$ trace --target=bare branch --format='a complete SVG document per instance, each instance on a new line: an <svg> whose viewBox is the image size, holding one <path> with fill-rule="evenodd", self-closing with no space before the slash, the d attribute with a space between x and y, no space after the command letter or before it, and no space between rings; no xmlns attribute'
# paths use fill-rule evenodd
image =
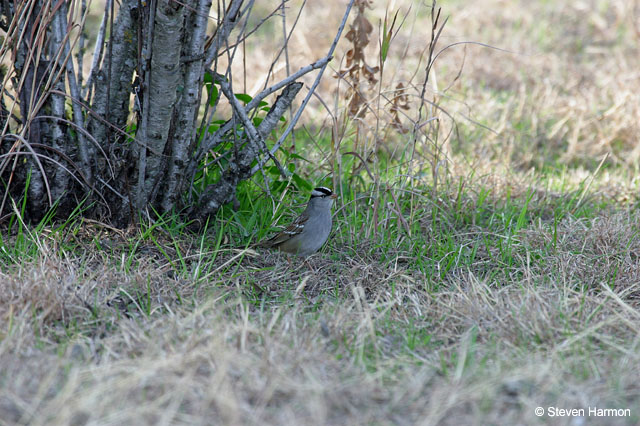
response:
<svg viewBox="0 0 640 426"><path fill-rule="evenodd" d="M102 19L95 43L92 62L83 93L83 100L88 103L91 93L91 88L93 84L94 75L104 52L104 43L106 32L106 24L108 20L112 0L106 0L105 7Z"/></svg>
<svg viewBox="0 0 640 426"><path fill-rule="evenodd" d="M201 222L206 217L218 210L220 206L232 200L235 195L237 185L240 181L248 178L251 171L251 164L259 153L253 144L247 144L243 150L236 155L236 161L232 162L228 169L224 171L219 181L207 187L198 204L190 209L190 216ZM296 82L287 86L276 100L265 118L260 124L257 129L258 133L263 137L274 129L278 123L280 118L290 106L302 86L302 83Z"/></svg>
<svg viewBox="0 0 640 426"><path fill-rule="evenodd" d="M241 7L243 3L243 0L231 0L230 5L226 11L222 22L218 27L214 36L212 39L212 43L207 52L205 62L205 68L211 68L212 64L217 57L222 47L228 39L229 35L235 26L237 24Z"/></svg>
<svg viewBox="0 0 640 426"><path fill-rule="evenodd" d="M80 99L80 91L78 86L75 72L73 62L70 58L70 50L69 43L67 38L63 45L64 52L64 56L69 58L66 61L67 81L69 85L70 93L73 98ZM81 167L86 178L90 182L92 182L92 172L90 154L83 132L78 132L78 146L81 163ZM67 8L64 1L53 19L53 31L58 32L59 36L66 32L66 26ZM73 119L76 127L84 129L84 125L82 111L77 103L72 103Z"/></svg>
<svg viewBox="0 0 640 426"><path fill-rule="evenodd" d="M271 149L269 154L274 154L279 148L289 134L293 129L314 92L318 85L329 61L332 57L345 25L354 1L355 0L350 0L335 38L327 54L323 60L316 62L326 61L321 67L319 72L313 84L298 110L285 131ZM257 164L251 171L251 176L268 160L266 159L259 159Z"/></svg>
<svg viewBox="0 0 640 426"><path fill-rule="evenodd" d="M245 132L248 136L248 138L254 145L254 149L259 152L269 153L263 135L259 134L247 114L246 111L236 98L228 82L224 78L224 76L216 75L216 80L220 85L223 92L231 104L235 114L238 116L244 127ZM271 153L270 156L278 168L283 178L287 178L288 175L282 166L274 156Z"/></svg>
<svg viewBox="0 0 640 426"><path fill-rule="evenodd" d="M325 67L332 58L328 56L302 68L297 72L273 85L253 97L253 99L243 108L248 112L258 107L260 103L266 97L280 89L295 81L302 76L316 69ZM231 123L227 123L219 128L213 135L203 140L202 144L195 156L196 161L200 161L208 151L214 148L220 140L220 136L229 131L231 127Z"/></svg>
<svg viewBox="0 0 640 426"><path fill-rule="evenodd" d="M83 60L85 48L85 40L86 42L84 21L80 26L79 30L78 41L78 49L76 53L76 60L79 71L77 77L77 84L81 89L83 85ZM86 0L81 0L81 15L83 18L83 22L86 15L87 9L87 5Z"/></svg>

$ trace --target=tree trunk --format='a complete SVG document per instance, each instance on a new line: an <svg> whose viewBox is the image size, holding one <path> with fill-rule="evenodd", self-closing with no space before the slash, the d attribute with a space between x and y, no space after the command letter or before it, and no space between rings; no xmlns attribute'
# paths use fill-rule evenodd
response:
<svg viewBox="0 0 640 426"><path fill-rule="evenodd" d="M74 64L74 47L83 46L85 16L81 2L30 0L11 2L0 0L0 26L6 34L1 51L11 53L13 61L7 72L0 72L4 96L0 98L3 128L0 143L0 183L3 193L0 209L0 223L16 211L10 206L26 204L23 220L38 222L55 202L57 217L65 218L84 200L84 214L122 226L136 220L140 214L180 212L188 219L202 223L225 203L233 201L238 183L250 178L268 159L276 160L273 154L283 138L270 147L268 139L302 87L296 80L308 72L326 67L344 25L346 15L327 56L256 94L246 105L238 101L232 78L231 65L240 42L255 31L247 24L255 3L233 0L215 5L219 14L214 33L207 36L212 4L211 0L147 0L120 0L118 9L111 0L106 2L88 78L83 78L81 67ZM213 131L212 121L219 123L222 104L232 107L226 121ZM224 166L205 165L209 153L228 159ZM290 132L319 80L319 75L286 133ZM224 69L219 69L218 57L223 54L230 59ZM206 84L207 93L221 95L202 100L206 76L211 77ZM263 102L273 102L265 117ZM257 116L263 119L256 127L253 120ZM16 99L11 105L5 105L5 99ZM275 101L268 97L280 91ZM110 38L104 42L107 28ZM200 181L197 191L192 184Z"/></svg>

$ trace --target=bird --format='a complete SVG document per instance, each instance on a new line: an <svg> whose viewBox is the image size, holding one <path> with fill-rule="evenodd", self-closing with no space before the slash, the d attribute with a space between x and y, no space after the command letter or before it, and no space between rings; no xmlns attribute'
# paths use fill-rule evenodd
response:
<svg viewBox="0 0 640 426"><path fill-rule="evenodd" d="M337 197L329 188L323 187L317 187L312 190L309 201L306 206L305 210L286 228L271 238L263 241L257 245L261 247L272 248L276 248L283 252L296 255L300 257L306 257L316 252L324 245L328 238L332 228L332 220L331 209L333 202Z"/></svg>

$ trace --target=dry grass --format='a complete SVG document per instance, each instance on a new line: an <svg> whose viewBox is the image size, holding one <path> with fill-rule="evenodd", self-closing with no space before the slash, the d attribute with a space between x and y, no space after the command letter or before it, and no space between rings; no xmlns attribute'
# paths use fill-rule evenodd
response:
<svg viewBox="0 0 640 426"><path fill-rule="evenodd" d="M437 192L421 186L406 216L416 219L411 240L389 208L377 234L351 220L346 207L338 215L337 232L324 252L290 267L281 255L225 248L216 254L186 235L176 242L162 233L151 242L125 232L102 235L85 225L62 236L40 237L38 255L0 270L0 424L272 424L276 425L443 424L637 424L640 420L640 223L637 212L639 106L638 6L632 2L510 2L445 2L443 14L451 14L441 42L478 41L518 53L509 53L473 46L453 48L441 56L435 67L441 105L455 117L460 132L450 139L449 175ZM335 18L328 5L312 2L298 24L305 29L290 44L292 70L317 58ZM425 5L412 9L418 16L413 32L401 32L394 43L386 88L400 81L415 89L418 80L410 79L424 45ZM537 406L585 409L589 407L631 409L631 417L535 417ZM525 224L514 231L514 221L502 221L509 211L520 208L532 188ZM309 113L309 127L320 127L327 113L318 103ZM335 100L334 82L326 78L319 96ZM252 67L271 63L248 45ZM385 13L375 5L370 18L373 23ZM441 255L445 241L454 242L451 251ZM481 191L488 191L491 203L481 201ZM603 153L610 157L595 174ZM493 129L493 133L472 123L470 119ZM455 79L464 58L463 74Z"/></svg>
<svg viewBox="0 0 640 426"><path fill-rule="evenodd" d="M486 134L500 151L494 154L526 168L530 166L541 167L555 158L566 164L593 166L607 152L615 164L623 164L635 171L638 163L638 102L633 101L638 83L640 17L637 2L615 1L606 3L588 2L569 4L554 2L541 2L513 7L504 7L506 3L487 1L465 5L458 13L454 12L451 31L457 33L451 41L459 39L479 41L514 52L514 54L472 47L467 48L464 77L452 88L468 107L467 114L498 131L496 135ZM463 52L456 49L449 60L460 63Z"/></svg>
<svg viewBox="0 0 640 426"><path fill-rule="evenodd" d="M161 261L142 250L133 273L122 273L120 266L89 255L73 259L45 252L37 260L14 267L0 277L5 284L0 295L0 310L3 320L0 365L3 392L0 402L2 424L533 424L539 422L532 412L536 406L634 408L639 400L640 322L637 247L635 236L640 223L630 214L619 213L589 221L563 221L554 255L532 261L537 246L548 244L551 230L547 226L524 233L522 259L511 271L512 278L496 284L487 279L484 266L454 269L444 279L438 292L424 287L425 277L402 263L381 264L374 254L355 258L343 253L333 262L321 254L288 270L285 258L277 254L232 259L233 253L219 257L215 266L234 265L212 280L171 279ZM635 417L588 419L590 424L631 424L639 419ZM618 271L612 286L608 282L614 262ZM558 424L575 424L575 419L563 418ZM252 284L258 283L266 293L260 294Z"/></svg>

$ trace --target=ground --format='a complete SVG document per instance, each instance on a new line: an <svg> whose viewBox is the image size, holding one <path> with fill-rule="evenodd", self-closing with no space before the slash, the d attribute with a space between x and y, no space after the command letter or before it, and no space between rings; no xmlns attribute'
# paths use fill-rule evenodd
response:
<svg viewBox="0 0 640 426"><path fill-rule="evenodd" d="M205 229L194 232L172 217L120 230L96 220L73 217L67 222L25 226L17 220L0 234L0 424L272 424L276 425L439 424L497 424L628 425L640 423L640 221L638 213L640 18L637 2L482 2L442 2L442 18L449 16L438 46L465 41L484 43L452 46L435 61L430 96L442 109L429 140L411 142L408 133L388 131L367 174L356 156L344 154L342 163L331 163L330 127L320 106L310 110L305 129L296 135L300 155L315 161L294 163L302 177L321 183L326 168L340 171L332 182L338 194L332 237L322 250L305 261L252 247L253 243L299 211L308 194L295 190L273 200L255 185L241 189L237 208L224 208ZM430 9L395 5L408 17L392 46L385 87L419 87L419 81L402 76L425 67L420 58L430 35ZM313 46L310 34L324 35L316 26L334 22L308 14L300 25L309 30L298 44ZM353 130L344 132L338 152L359 151ZM385 7L375 4L366 12L376 31ZM321 95L331 100L333 83L329 75ZM418 154L410 158L397 154L413 143ZM410 128L410 112L400 120Z"/></svg>

